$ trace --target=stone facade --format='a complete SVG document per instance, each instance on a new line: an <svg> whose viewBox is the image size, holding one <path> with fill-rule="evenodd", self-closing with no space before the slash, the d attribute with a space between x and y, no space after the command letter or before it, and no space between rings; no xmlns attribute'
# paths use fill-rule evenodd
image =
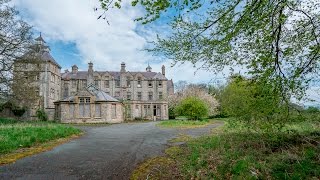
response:
<svg viewBox="0 0 320 180"><path fill-rule="evenodd" d="M125 63L121 63L120 71L94 71L93 67L93 63L89 62L87 71L78 71L78 67L74 65L71 72L67 71L62 73L61 92L62 98L66 98L75 94L88 86L88 84L92 84L99 89L122 102L124 106L124 118L127 120L141 119L158 120L163 120L168 119L168 107L167 98L169 94L173 92L172 80L168 80L165 76L165 67L162 65L162 72L152 72L152 68L148 66L145 72L135 72L127 71Z"/></svg>
<svg viewBox="0 0 320 180"><path fill-rule="evenodd" d="M152 72L152 68L148 65L145 71L135 72L127 71L125 63L121 63L119 71L95 71L93 67L93 63L88 63L88 71L79 71L77 65L73 65L70 73L67 69L64 73L61 73L61 67L53 58L50 54L50 50L41 36L35 42L39 50L38 54L42 61L41 72L34 82L35 86L39 87L39 96L41 107L44 107L51 119L56 119L62 122L121 122L124 120L145 119L154 120L163 120L168 119L168 103L167 101L168 95L173 94L173 85L172 80L168 80L165 76L165 67L162 65L162 72ZM101 117L96 117L92 111L88 117L80 117L78 112L80 103L79 98L90 98L90 111L94 110L96 104L101 104ZM100 91L117 100L113 101L103 100L98 102L87 87L92 87L96 90ZM114 103L116 104L117 112L116 118L110 117ZM82 96L81 93L86 91L92 94L88 97ZM74 109L74 116L70 116L70 107ZM26 55L24 59L28 59L32 55ZM25 69L25 71L32 71L32 69ZM72 96L72 101L69 100Z"/></svg>
<svg viewBox="0 0 320 180"><path fill-rule="evenodd" d="M30 108L30 117L28 118L34 119L36 109L40 108L44 108L47 113L50 120L54 120L54 113L55 111L54 106L54 102L60 99L61 83L61 67L50 54L50 48L46 44L46 43L41 36L35 39L35 43L30 52L26 54L19 60L15 61L14 66L14 77L19 73L20 75L23 74L31 80L30 83L37 87L37 92L39 96L39 102L35 102L33 107ZM30 77L30 72L38 72L34 76Z"/></svg>

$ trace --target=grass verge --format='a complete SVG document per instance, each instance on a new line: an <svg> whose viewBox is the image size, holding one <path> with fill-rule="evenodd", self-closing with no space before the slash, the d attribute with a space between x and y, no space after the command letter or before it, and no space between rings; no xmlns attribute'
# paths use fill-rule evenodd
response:
<svg viewBox="0 0 320 180"><path fill-rule="evenodd" d="M172 120L162 121L156 125L159 127L168 128L198 128L203 127L216 122L217 121L212 120L208 120L206 119L204 120L199 121L189 120Z"/></svg>
<svg viewBox="0 0 320 180"><path fill-rule="evenodd" d="M79 129L65 125L49 122L18 122L4 119L0 119L0 155L1 159L0 164L8 163L20 158L33 154L44 151L64 142L73 137L79 136L81 132Z"/></svg>
<svg viewBox="0 0 320 180"><path fill-rule="evenodd" d="M316 121L309 122L299 122L288 124L284 130L280 132L252 132L239 128L230 128L228 124L209 135L194 139L190 139L185 145L171 147L166 150L167 158L175 163L157 168L169 175L172 174L177 179L318 179L320 175L320 122ZM145 177L135 178L138 179L145 179ZM157 176L153 179L159 179Z"/></svg>

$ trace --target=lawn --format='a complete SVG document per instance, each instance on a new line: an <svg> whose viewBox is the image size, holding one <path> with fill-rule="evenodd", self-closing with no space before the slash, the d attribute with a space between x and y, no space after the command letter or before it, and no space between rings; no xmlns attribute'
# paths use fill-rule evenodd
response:
<svg viewBox="0 0 320 180"><path fill-rule="evenodd" d="M307 121L305 122L297 122L289 124L280 132L249 132L242 128L230 127L228 122L221 128L213 129L212 134L198 138L188 140L186 144L182 146L172 146L166 150L166 156L161 158L167 161L160 166L156 164L149 164L149 170L143 170L147 173L140 173L138 178L135 170L133 175L133 179L145 178L146 175L152 178L164 179L172 177L179 179L318 179L320 176L320 121Z"/></svg>
<svg viewBox="0 0 320 180"><path fill-rule="evenodd" d="M82 133L80 130L69 126L51 122L20 122L12 120L6 119L0 119L0 155L7 154L15 151L21 148L27 148L44 143L61 138L65 138L74 135Z"/></svg>
<svg viewBox="0 0 320 180"><path fill-rule="evenodd" d="M203 127L212 123L214 123L214 121L212 120L205 119L200 121L190 120L172 120L162 121L156 125L159 127L168 128L190 128Z"/></svg>

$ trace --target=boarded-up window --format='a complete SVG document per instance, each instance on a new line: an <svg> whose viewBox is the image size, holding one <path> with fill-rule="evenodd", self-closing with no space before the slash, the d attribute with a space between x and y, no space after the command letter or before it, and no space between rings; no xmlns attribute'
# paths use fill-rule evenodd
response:
<svg viewBox="0 0 320 180"><path fill-rule="evenodd" d="M69 116L70 118L74 118L74 104L69 104Z"/></svg>
<svg viewBox="0 0 320 180"><path fill-rule="evenodd" d="M95 117L101 117L101 104L95 104Z"/></svg>
<svg viewBox="0 0 320 180"><path fill-rule="evenodd" d="M85 116L83 117L90 117L90 113L91 115L90 110L91 112L90 104L85 104Z"/></svg>
<svg viewBox="0 0 320 180"><path fill-rule="evenodd" d="M85 117L84 108L84 104L79 104L79 116L81 117Z"/></svg>
<svg viewBox="0 0 320 180"><path fill-rule="evenodd" d="M82 117L90 117L91 115L91 109L90 102L90 98L79 98L80 103L79 106L79 116Z"/></svg>
<svg viewBox="0 0 320 180"><path fill-rule="evenodd" d="M111 107L112 114L112 118L116 118L116 104L112 104L112 109Z"/></svg>

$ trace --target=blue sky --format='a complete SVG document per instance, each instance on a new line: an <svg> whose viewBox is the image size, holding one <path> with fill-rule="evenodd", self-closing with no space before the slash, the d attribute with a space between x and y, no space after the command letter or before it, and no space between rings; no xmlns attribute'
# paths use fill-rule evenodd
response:
<svg viewBox="0 0 320 180"><path fill-rule="evenodd" d="M20 12L22 18L34 27L35 37L41 32L43 37L50 47L53 56L63 69L70 68L73 64L77 64L81 70L86 70L88 61L93 61L95 70L108 70L112 71L119 70L121 62L126 62L128 71L144 71L149 62L154 71L160 72L162 64L166 66L166 71L167 77L175 82L182 80L195 83L205 83L210 82L217 78L214 74L195 68L190 64L187 64L171 67L171 61L164 58L152 56L152 54L142 50L150 44L148 42L155 40L157 34L164 35L169 32L168 27L165 23L166 19L161 19L155 23L144 26L139 23L134 21L134 19L143 15L143 11L139 8L133 8L125 0L121 10L115 9L108 12L107 16L110 26L105 20L97 20L100 12L94 12L93 8L100 6L97 0L31 0L13 0L13 3Z"/></svg>
<svg viewBox="0 0 320 180"><path fill-rule="evenodd" d="M223 82L225 78L222 74L218 75L194 68L192 64L177 65L171 68L171 61L161 57L155 57L143 50L149 45L148 42L155 40L157 34L164 36L171 32L166 24L167 19L161 19L155 23L144 26L133 20L143 15L143 11L139 8L132 8L128 0L124 2L121 10L115 9L108 12L107 16L110 26L105 20L96 20L100 13L94 12L93 8L99 6L98 0L12 0L12 2L20 12L20 16L32 26L37 37L41 31L43 37L51 48L51 52L53 56L63 69L70 69L73 64L77 64L80 70L86 70L88 61L92 61L96 70L114 71L120 69L120 62L126 62L128 71L143 71L149 62L154 71L160 72L162 64L166 66L166 70L167 78L172 79L176 82L182 80L194 83ZM320 103L319 94L319 88L314 88L308 93Z"/></svg>

